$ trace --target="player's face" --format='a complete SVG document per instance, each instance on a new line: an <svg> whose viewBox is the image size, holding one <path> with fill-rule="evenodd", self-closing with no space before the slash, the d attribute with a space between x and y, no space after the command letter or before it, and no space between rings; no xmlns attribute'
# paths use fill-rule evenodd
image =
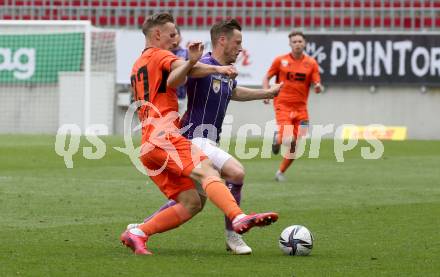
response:
<svg viewBox="0 0 440 277"><path fill-rule="evenodd" d="M160 43L160 48L168 50L172 50L175 47L176 41L177 32L174 24L169 22L160 27L160 40L159 45Z"/></svg>
<svg viewBox="0 0 440 277"><path fill-rule="evenodd" d="M176 34L175 39L173 45L173 50L175 49L180 45L181 41L181 37L177 32L176 30Z"/></svg>
<svg viewBox="0 0 440 277"><path fill-rule="evenodd" d="M292 52L299 55L303 53L305 46L305 41L303 37L299 35L295 35L297 36L292 36L290 39L289 44L292 49Z"/></svg>
<svg viewBox="0 0 440 277"><path fill-rule="evenodd" d="M242 50L242 35L240 31L235 29L234 30L231 36L226 36L224 50L225 61L227 64L231 64L236 62L238 56Z"/></svg>

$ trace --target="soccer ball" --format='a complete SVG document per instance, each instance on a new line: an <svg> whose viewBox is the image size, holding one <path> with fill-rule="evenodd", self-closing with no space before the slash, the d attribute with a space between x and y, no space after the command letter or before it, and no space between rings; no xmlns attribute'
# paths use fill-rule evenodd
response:
<svg viewBox="0 0 440 277"><path fill-rule="evenodd" d="M281 234L279 240L279 246L283 253L287 255L295 256L305 256L309 255L313 247L313 243L314 239L312 234L306 227L299 225L293 225L284 229Z"/></svg>

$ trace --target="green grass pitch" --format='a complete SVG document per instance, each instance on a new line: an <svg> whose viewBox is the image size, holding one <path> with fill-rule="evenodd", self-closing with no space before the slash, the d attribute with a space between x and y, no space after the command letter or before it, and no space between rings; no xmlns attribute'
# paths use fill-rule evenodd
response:
<svg viewBox="0 0 440 277"><path fill-rule="evenodd" d="M296 161L287 173L288 183L276 183L272 178L281 158L243 160L247 173L242 205L245 211L262 211L273 210L279 212L280 220L267 228L254 229L244 236L254 253L249 256L232 256L225 251L222 214L209 202L201 214L180 228L152 237L148 245L155 255L146 257L135 256L119 243L119 236L126 224L138 221L164 203L165 199L155 186L134 168L126 156L111 148L124 145L120 137L106 137L107 155L101 160L85 160L79 152L73 157L74 169L66 169L64 162L54 151L54 137L47 136L1 135L0 143L0 276L122 276L391 276L440 276L440 141L385 142L385 152L382 158L375 160L363 160L360 154L360 145L345 154L345 163L336 162L333 152L333 140L322 141L320 158L316 159L302 158ZM293 224L305 225L315 234L316 242L310 257L284 257L278 247L278 238L283 228ZM91 146L84 139L83 146Z"/></svg>

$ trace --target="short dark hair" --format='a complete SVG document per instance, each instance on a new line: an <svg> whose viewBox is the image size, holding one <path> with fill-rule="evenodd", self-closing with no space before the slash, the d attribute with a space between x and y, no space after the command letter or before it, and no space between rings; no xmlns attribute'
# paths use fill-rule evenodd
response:
<svg viewBox="0 0 440 277"><path fill-rule="evenodd" d="M216 42L221 35L225 35L230 36L233 32L235 30L241 31L242 29L239 23L236 19L228 19L230 20L225 20L215 23L212 27L210 31L210 33L212 45L215 45Z"/></svg>
<svg viewBox="0 0 440 277"><path fill-rule="evenodd" d="M144 22L142 26L142 31L145 36L147 36L149 31L154 27L164 25L169 22L174 24L174 19L172 15L169 13L156 13L147 18Z"/></svg>
<svg viewBox="0 0 440 277"><path fill-rule="evenodd" d="M306 36L302 33L304 32L298 31L293 31L289 33L288 37L289 39L294 36L300 36L305 40L306 40Z"/></svg>

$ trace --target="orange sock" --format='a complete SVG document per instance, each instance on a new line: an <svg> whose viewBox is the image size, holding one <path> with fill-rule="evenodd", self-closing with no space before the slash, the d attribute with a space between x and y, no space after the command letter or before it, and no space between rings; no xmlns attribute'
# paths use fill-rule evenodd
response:
<svg viewBox="0 0 440 277"><path fill-rule="evenodd" d="M243 213L243 212L238 205L231 193L223 182L219 177L212 176L205 179L202 185L208 197L231 221L238 215Z"/></svg>
<svg viewBox="0 0 440 277"><path fill-rule="evenodd" d="M178 203L178 204L163 210L157 214L147 222L140 225L139 227L146 235L151 235L164 232L176 228L190 219L192 216L186 208L182 204Z"/></svg>
<svg viewBox="0 0 440 277"><path fill-rule="evenodd" d="M283 161L281 163L279 168L280 172L284 173L292 163L295 160L293 159L289 159L283 158Z"/></svg>

